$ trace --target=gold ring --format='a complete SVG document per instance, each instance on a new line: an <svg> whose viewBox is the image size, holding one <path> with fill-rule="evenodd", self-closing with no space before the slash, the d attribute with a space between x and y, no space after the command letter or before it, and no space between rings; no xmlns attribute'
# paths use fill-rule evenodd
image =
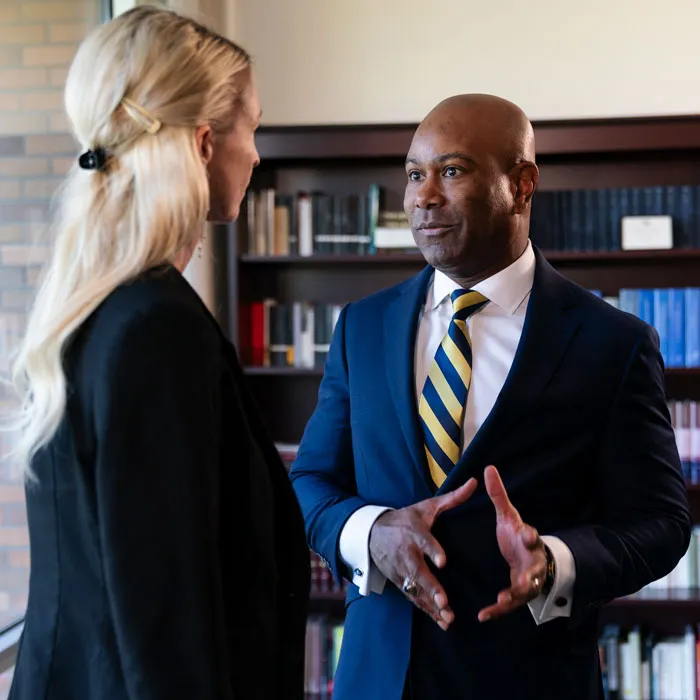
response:
<svg viewBox="0 0 700 700"><path fill-rule="evenodd" d="M418 591L418 586L414 580L407 578L404 581L402 588L403 591L406 595L413 596L417 595Z"/></svg>

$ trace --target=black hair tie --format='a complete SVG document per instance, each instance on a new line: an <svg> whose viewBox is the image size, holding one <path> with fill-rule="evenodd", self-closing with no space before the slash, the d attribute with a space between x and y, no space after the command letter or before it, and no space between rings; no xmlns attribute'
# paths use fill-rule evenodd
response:
<svg viewBox="0 0 700 700"><path fill-rule="evenodd" d="M98 147L93 150L89 149L86 152L79 156L79 167L85 170L96 170L100 171L103 170L107 159L106 153L104 149Z"/></svg>

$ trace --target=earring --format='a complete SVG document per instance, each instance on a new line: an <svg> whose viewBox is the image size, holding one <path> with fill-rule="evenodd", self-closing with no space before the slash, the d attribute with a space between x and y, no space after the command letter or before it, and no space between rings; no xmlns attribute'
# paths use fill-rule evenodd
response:
<svg viewBox="0 0 700 700"><path fill-rule="evenodd" d="M203 249L204 245L205 235L203 234L200 240L197 245L197 256L200 261L203 257Z"/></svg>

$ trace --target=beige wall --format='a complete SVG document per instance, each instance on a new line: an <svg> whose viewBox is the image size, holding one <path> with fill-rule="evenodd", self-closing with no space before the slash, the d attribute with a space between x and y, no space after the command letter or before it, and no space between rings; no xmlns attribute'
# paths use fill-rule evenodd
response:
<svg viewBox="0 0 700 700"><path fill-rule="evenodd" d="M700 2L696 0L537 0L528 3L521 0L328 0L237 0L235 26L230 26L231 35L255 55L266 124L415 122L447 94L476 91L500 94L517 102L535 119L700 113Z"/></svg>

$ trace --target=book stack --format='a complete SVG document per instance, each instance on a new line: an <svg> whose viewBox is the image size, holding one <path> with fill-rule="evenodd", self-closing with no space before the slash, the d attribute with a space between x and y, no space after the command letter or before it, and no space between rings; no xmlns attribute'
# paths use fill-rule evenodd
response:
<svg viewBox="0 0 700 700"><path fill-rule="evenodd" d="M608 625L603 629L599 644L599 649L604 691L606 700L696 700L700 690L697 681L696 665L700 659L700 650L695 628L688 624L683 635L672 637L660 637L639 627L624 632L618 625Z"/></svg>
<svg viewBox="0 0 700 700"><path fill-rule="evenodd" d="M660 347L665 366L669 368L693 368L700 367L700 288L688 287L686 288L640 289L626 288L620 289L619 296L603 296L599 290L590 290L595 294L602 297L609 303L626 312L631 313L655 328L659 335Z"/></svg>
<svg viewBox="0 0 700 700"><path fill-rule="evenodd" d="M328 352L333 332L342 308L341 304L305 302L282 303L273 299L240 305L239 350L244 363L250 366L269 367L294 367L302 369L323 368Z"/></svg>

